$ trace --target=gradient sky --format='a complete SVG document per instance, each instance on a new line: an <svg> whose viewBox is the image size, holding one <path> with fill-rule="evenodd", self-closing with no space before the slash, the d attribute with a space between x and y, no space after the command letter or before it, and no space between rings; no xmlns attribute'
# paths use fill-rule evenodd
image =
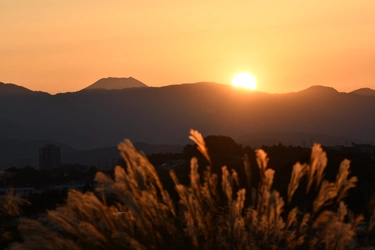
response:
<svg viewBox="0 0 375 250"><path fill-rule="evenodd" d="M316 84L331 86L341 91L349 91L362 87L375 88L375 0L342 0L338 1L322 0L309 1L293 0L246 0L242 1L198 0L183 1L169 0L134 0L93 0L89 1L73 0L13 0L0 2L0 81L24 86L30 89L53 93L79 90L104 77L133 77L150 86L160 86L187 82L210 81L229 84L235 72L250 71L258 81L258 90L274 93L297 91Z"/></svg>

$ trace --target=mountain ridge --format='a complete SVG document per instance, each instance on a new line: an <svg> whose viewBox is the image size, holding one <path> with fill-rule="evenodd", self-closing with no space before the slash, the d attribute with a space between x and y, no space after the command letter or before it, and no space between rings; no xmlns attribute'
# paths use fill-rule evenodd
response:
<svg viewBox="0 0 375 250"><path fill-rule="evenodd" d="M370 88L361 88L356 90L355 90L349 93L365 96L374 96L375 98L375 90Z"/></svg>
<svg viewBox="0 0 375 250"><path fill-rule="evenodd" d="M161 88L177 86L186 85L217 85L230 86L241 91L247 91L253 93L259 93L273 95L279 95L295 93L308 93L325 94L329 93L342 94L353 94L375 96L375 90L370 88L363 87L349 92L340 92L334 88L329 86L319 85L313 85L309 87L295 92L275 93L271 93L263 92L255 90L247 90L242 88L234 87L231 85L220 83L205 81L187 83L183 83L167 85L156 87L148 86L140 81L130 76L131 77L112 77L102 78L98 80L92 84L80 90L67 92L61 92L54 95L58 95L76 93L86 90L122 90L132 88L148 87L149 88ZM0 82L0 94L9 94L12 90L14 94L21 93L27 94L28 93L35 93L51 95L49 93L41 91L34 91L16 84L12 83L8 83ZM114 80L114 86L119 82L119 86L115 86L114 88L111 88L112 83L108 83ZM121 81L124 81L125 85L121 86ZM5 89L9 89L9 92L6 92ZM111 85L106 87L106 84Z"/></svg>
<svg viewBox="0 0 375 250"><path fill-rule="evenodd" d="M301 93L307 93L324 94L336 94L341 93L335 89L335 88L327 86L319 85L313 85L309 87L298 92Z"/></svg>
<svg viewBox="0 0 375 250"><path fill-rule="evenodd" d="M123 77L119 78L117 77L109 77L105 78L102 78L82 90L95 90L101 89L112 90L117 90L131 88L148 87L147 85L132 77L127 77L129 78Z"/></svg>
<svg viewBox="0 0 375 250"><path fill-rule="evenodd" d="M238 88L229 85L203 82L198 83L142 88L129 88L121 90L113 90L81 91L50 96L12 96L12 98L0 98L0 112L3 120L8 121L0 132L0 139L8 137L6 131L13 131L14 139L21 139L13 128L13 124L25 126L27 129L22 136L40 134L45 139L62 142L80 150L85 150L115 145L125 137L133 141L141 141L151 144L177 144L184 145L189 142L188 133L191 128L199 130L203 135L225 135L234 138L254 132L268 131L316 133L366 140L375 140L375 118L368 114L375 114L375 97L364 98L358 94L343 93L319 87L299 92L280 94L270 94Z"/></svg>
<svg viewBox="0 0 375 250"><path fill-rule="evenodd" d="M48 93L40 91L33 91L27 88L11 83L6 83L0 82L0 96L5 96L24 95L32 95L30 94L37 95L49 95Z"/></svg>

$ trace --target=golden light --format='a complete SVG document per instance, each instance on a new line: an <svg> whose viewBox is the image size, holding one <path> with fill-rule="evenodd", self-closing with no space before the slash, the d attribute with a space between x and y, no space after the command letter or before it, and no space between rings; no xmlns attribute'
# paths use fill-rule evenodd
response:
<svg viewBox="0 0 375 250"><path fill-rule="evenodd" d="M250 74L245 72L241 72L241 73L236 74L232 80L232 84L233 86L246 88L251 90L255 90L257 86L256 83L256 79Z"/></svg>

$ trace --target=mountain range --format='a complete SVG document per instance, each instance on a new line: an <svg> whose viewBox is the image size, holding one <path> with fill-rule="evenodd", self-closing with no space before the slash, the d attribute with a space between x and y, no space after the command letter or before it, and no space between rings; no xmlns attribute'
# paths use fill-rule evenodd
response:
<svg viewBox="0 0 375 250"><path fill-rule="evenodd" d="M32 91L16 85L0 83L0 140L39 140L60 142L78 150L89 150L102 147L113 147L124 138L128 138L135 142L145 142L151 144L185 145L188 141L188 133L191 128L197 129L204 135L227 135L243 143L256 144L271 131L281 134L280 138L292 134L294 144L305 140L306 144L310 141L331 136L331 144L351 141L371 143L375 138L375 91L371 89L361 89L348 93L341 93L330 87L316 86L297 92L281 94L271 94L246 90L223 84L204 82L156 87L150 87L130 77L131 78L108 78L102 79L85 89L77 92L52 95L42 92Z"/></svg>

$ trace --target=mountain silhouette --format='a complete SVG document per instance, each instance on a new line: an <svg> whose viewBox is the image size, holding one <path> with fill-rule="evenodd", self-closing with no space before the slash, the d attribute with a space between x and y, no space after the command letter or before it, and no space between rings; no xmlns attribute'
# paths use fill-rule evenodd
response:
<svg viewBox="0 0 375 250"><path fill-rule="evenodd" d="M131 88L148 87L148 86L138 80L131 77L125 78L119 78L109 77L107 78L103 78L99 80L91 85L85 88L84 90L102 89L111 90L118 90L122 89Z"/></svg>
<svg viewBox="0 0 375 250"><path fill-rule="evenodd" d="M343 138L353 138L369 143L375 139L375 116L375 97L366 97L352 93L340 93L330 87L314 86L302 91L283 94L270 94L247 90L217 83L202 82L196 83L147 88L128 88L120 90L109 90L83 91L53 95L17 95L10 98L0 98L0 113L5 126L22 126L23 132L18 137L13 128L14 139L21 139L27 134L42 136L43 140L59 141L81 150L116 146L123 138L128 138L134 142L145 142L151 144L175 144L184 145L189 142L188 133L191 128L197 129L204 135L224 135L235 138L254 133L266 131L277 131L281 133L297 133L320 134ZM0 139L6 135L0 133Z"/></svg>
<svg viewBox="0 0 375 250"><path fill-rule="evenodd" d="M11 83L6 83L0 82L0 96L3 97L10 97L16 95L49 95L48 93L37 91L33 91L21 86L16 85Z"/></svg>
<svg viewBox="0 0 375 250"><path fill-rule="evenodd" d="M306 93L309 95L332 95L340 93L335 89L331 87L323 86L319 85L315 85L303 90L298 92L301 93Z"/></svg>
<svg viewBox="0 0 375 250"><path fill-rule="evenodd" d="M374 96L375 98L375 90L368 88L362 88L351 92L351 93L360 95L365 96Z"/></svg>

